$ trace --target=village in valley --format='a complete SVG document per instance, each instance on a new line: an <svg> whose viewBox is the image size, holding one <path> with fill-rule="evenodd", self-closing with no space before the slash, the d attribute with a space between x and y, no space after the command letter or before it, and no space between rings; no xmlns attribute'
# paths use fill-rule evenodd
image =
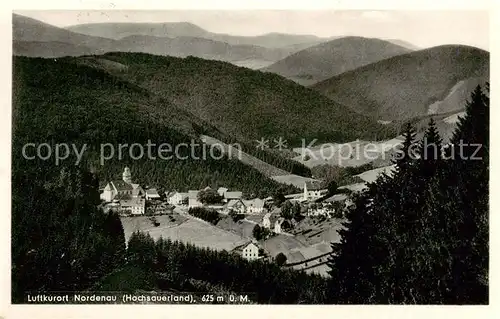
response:
<svg viewBox="0 0 500 319"><path fill-rule="evenodd" d="M160 193L157 188L134 183L132 171L126 166L120 179L109 181L101 191L100 198L105 212L113 211L120 215L127 241L135 231L146 232L155 239L162 238L188 243L217 250L226 250L240 255L249 261L263 259L288 267L327 276L327 260L331 250L331 243L340 241L337 231L341 229L345 210L352 203L349 198L350 189L341 187L333 193L321 181L305 181L302 186L302 192L293 194L280 194L265 198L246 198L242 191L221 187L213 189L209 186L199 190L190 190L183 192L172 190Z"/></svg>

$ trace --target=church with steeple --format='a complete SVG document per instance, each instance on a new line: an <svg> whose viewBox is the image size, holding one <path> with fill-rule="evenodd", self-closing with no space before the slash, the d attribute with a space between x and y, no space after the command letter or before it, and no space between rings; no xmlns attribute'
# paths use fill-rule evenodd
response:
<svg viewBox="0 0 500 319"><path fill-rule="evenodd" d="M132 175L129 168L126 166L123 172L121 180L110 181L106 186L100 196L103 201L114 204L115 209L123 211L128 211L134 215L143 215L145 212L145 198L144 200L145 193L144 189L138 184L134 184L132 181Z"/></svg>

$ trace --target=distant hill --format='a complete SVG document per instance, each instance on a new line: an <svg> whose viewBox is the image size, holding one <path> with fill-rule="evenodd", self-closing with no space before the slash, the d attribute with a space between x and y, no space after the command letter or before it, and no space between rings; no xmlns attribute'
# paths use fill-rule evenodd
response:
<svg viewBox="0 0 500 319"><path fill-rule="evenodd" d="M368 115L380 120L402 120L431 113L445 112L463 109L463 98L468 97L471 86L483 83L489 79L489 52L473 47L461 45L446 45L413 52L377 62L331 78L313 85L312 88L320 92L334 100L347 105L362 114ZM448 100L443 103L435 103L444 100Z"/></svg>
<svg viewBox="0 0 500 319"><path fill-rule="evenodd" d="M34 19L15 14L12 15L13 32L13 40L23 42L36 42L30 45L32 49L36 50L41 42L46 42L45 47L42 51L50 50L50 46L58 47L62 49L61 43L68 44L67 48L70 53L74 53L76 49L81 49L85 52L89 49L95 54L106 52L110 50L114 45L115 41L110 39L100 37L96 37L80 34L50 25ZM59 52L62 56L65 52L54 49L54 52ZM36 54L36 51L25 52L30 55ZM29 48L27 44L19 43L23 44L25 49Z"/></svg>
<svg viewBox="0 0 500 319"><path fill-rule="evenodd" d="M399 39L383 39L390 42L396 45L401 46L410 50L414 51L422 49L422 48L419 47L407 41L406 41Z"/></svg>
<svg viewBox="0 0 500 319"><path fill-rule="evenodd" d="M295 53L261 70L263 71L275 73L290 79L304 85L312 84L317 82L356 68L365 65L387 58L406 53L411 50L394 44L388 41L377 39L349 36L316 45Z"/></svg>
<svg viewBox="0 0 500 319"><path fill-rule="evenodd" d="M289 51L285 49L273 49L249 45L231 45L227 43L203 38L180 36L175 38L159 37L140 35L134 35L125 37L117 41L116 45L113 51L128 52L140 52L161 55L167 55L180 57L193 56L208 59L227 61L255 60L270 61L275 61L288 55Z"/></svg>
<svg viewBox="0 0 500 319"><path fill-rule="evenodd" d="M313 45L330 39L322 38L312 35L301 35L277 33L271 33L255 36L240 36L210 32L202 28L191 23L183 22L169 22L167 23L99 23L81 24L67 27L66 29L71 31L89 35L117 39L133 35L139 35L161 37L192 37L203 38L223 42L234 45L252 45L270 48L278 48L297 45L302 45L301 50L304 46Z"/></svg>
<svg viewBox="0 0 500 319"><path fill-rule="evenodd" d="M180 36L199 37L205 37L209 32L191 23L185 22L161 23L124 23L113 22L109 23L96 23L82 24L66 27L66 29L75 32L92 36L104 37L117 40L126 37L136 35L140 35L158 37L176 37Z"/></svg>
<svg viewBox="0 0 500 319"><path fill-rule="evenodd" d="M388 130L388 125L382 125L373 120L352 111L347 107L331 100L314 91L274 74L261 72L238 67L227 63L190 57L184 59L143 54L111 53L92 58L81 58L82 63L102 59L113 61L125 66L121 69L115 67L105 68L108 72L149 91L168 101L179 109L189 112L222 132L239 140L253 143L263 138L272 140L281 137L287 140L288 145L301 145L303 138L309 142L315 139L331 142L355 139L359 137L373 138L379 130Z"/></svg>

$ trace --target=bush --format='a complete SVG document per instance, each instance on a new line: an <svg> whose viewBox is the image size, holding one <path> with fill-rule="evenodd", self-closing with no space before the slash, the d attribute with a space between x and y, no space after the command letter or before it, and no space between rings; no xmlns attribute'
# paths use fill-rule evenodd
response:
<svg viewBox="0 0 500 319"><path fill-rule="evenodd" d="M275 258L275 261L277 265L281 266L285 264L287 260L287 258L283 253L279 253Z"/></svg>
<svg viewBox="0 0 500 319"><path fill-rule="evenodd" d="M245 215L243 214L238 213L233 210L231 210L228 215L232 218L233 222L235 222L235 223L245 218Z"/></svg>
<svg viewBox="0 0 500 319"><path fill-rule="evenodd" d="M202 207L193 207L195 208L190 208L188 211L189 214L193 216L204 220L215 225L216 224L220 221L221 217L219 213L214 210L206 209Z"/></svg>

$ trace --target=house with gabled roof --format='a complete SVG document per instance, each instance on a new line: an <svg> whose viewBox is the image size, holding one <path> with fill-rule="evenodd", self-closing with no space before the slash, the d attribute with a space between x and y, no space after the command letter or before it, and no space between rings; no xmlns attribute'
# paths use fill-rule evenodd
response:
<svg viewBox="0 0 500 319"><path fill-rule="evenodd" d="M183 193L174 191L174 192L166 193L167 202L171 205L176 205L174 206L181 205L185 205L185 201L188 200L188 193Z"/></svg>
<svg viewBox="0 0 500 319"><path fill-rule="evenodd" d="M197 190L189 190L188 193L188 206L189 208L200 207L204 205L198 200L198 195L199 191Z"/></svg>
<svg viewBox="0 0 500 319"><path fill-rule="evenodd" d="M226 191L224 194L224 199L227 203L228 202L231 200L237 199L241 199L243 194L242 193L241 191L230 191L232 192Z"/></svg>
<svg viewBox="0 0 500 319"><path fill-rule="evenodd" d="M303 191L303 196L302 200L306 201L309 200L316 200L326 195L328 191L324 186L322 182L316 181L307 181L309 182L304 182Z"/></svg>
<svg viewBox="0 0 500 319"><path fill-rule="evenodd" d="M229 211L233 211L240 214L244 214L245 213L247 208L244 202L240 199L233 199L229 201L226 206L226 211L231 212Z"/></svg>
<svg viewBox="0 0 500 319"><path fill-rule="evenodd" d="M284 225L286 222L285 218L281 217L275 222L274 231L275 233L279 234L283 232L284 230Z"/></svg>
<svg viewBox="0 0 500 319"><path fill-rule="evenodd" d="M217 194L218 192L219 196L224 197L224 195L228 190L228 188L223 187L219 187L217 191Z"/></svg>
<svg viewBox="0 0 500 319"><path fill-rule="evenodd" d="M278 220L279 216L278 214L270 212L269 212L265 214L262 221L262 226L266 228L271 230L274 229L275 222Z"/></svg>
<svg viewBox="0 0 500 319"><path fill-rule="evenodd" d="M248 242L233 249L233 252L240 254L242 258L243 258L250 261L255 260L260 258L259 253L259 247L257 242L252 240Z"/></svg>
<svg viewBox="0 0 500 319"><path fill-rule="evenodd" d="M160 199L161 197L158 192L156 188L150 188L146 190L146 195L145 193L146 200L149 200Z"/></svg>
<svg viewBox="0 0 500 319"><path fill-rule="evenodd" d="M246 213L249 214L259 214L263 213L264 209L264 200L263 200L259 198L255 198L255 199L243 201L246 207Z"/></svg>

